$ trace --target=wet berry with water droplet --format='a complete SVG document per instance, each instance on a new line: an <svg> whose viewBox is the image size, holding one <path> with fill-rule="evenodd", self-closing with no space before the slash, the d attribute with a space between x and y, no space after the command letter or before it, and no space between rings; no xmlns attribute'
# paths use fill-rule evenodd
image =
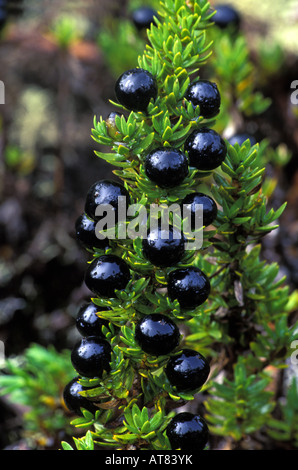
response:
<svg viewBox="0 0 298 470"><path fill-rule="evenodd" d="M102 330L102 326L108 325L108 320L105 320L99 317L97 314L98 311L107 311L111 309L108 307L102 307L96 306L93 302L89 302L82 305L79 310L76 319L76 327L79 332L82 336L103 336Z"/></svg>
<svg viewBox="0 0 298 470"><path fill-rule="evenodd" d="M125 211L130 200L129 194L125 187L120 183L110 180L101 180L94 183L89 189L87 193L85 204L85 213L93 220L98 220L103 216L96 216L96 208L101 205L110 205L111 209L115 211L115 221L117 222L119 202L118 198L123 197L124 207Z"/></svg>
<svg viewBox="0 0 298 470"><path fill-rule="evenodd" d="M197 192L199 193L192 193L188 195L183 199L182 204L182 210L184 205L190 206L190 210L191 226L192 230L194 230L196 226L196 215L198 212L198 205L202 205L202 210L203 220L200 222L206 227L213 223L217 215L218 210L215 201L209 196L205 194ZM199 228L198 222L196 227Z"/></svg>
<svg viewBox="0 0 298 470"><path fill-rule="evenodd" d="M192 132L187 139L185 143L184 150L188 152L189 164L202 171L210 171L220 166L226 157L227 149L226 144L222 137L217 132L212 129L204 127L205 128L198 129Z"/></svg>
<svg viewBox="0 0 298 470"><path fill-rule="evenodd" d="M144 166L147 177L158 186L162 188L172 188L181 184L187 176L189 171L188 164L188 160L185 154L178 149L162 147L153 150L146 156Z"/></svg>
<svg viewBox="0 0 298 470"><path fill-rule="evenodd" d="M76 238L79 244L84 248L89 250L98 249L105 249L109 246L109 242L107 238L101 239L96 236L96 222L90 218L85 214L80 215L76 221L75 226L75 232Z"/></svg>
<svg viewBox="0 0 298 470"><path fill-rule="evenodd" d="M85 397L79 393L86 390L79 382L79 376L71 380L65 387L63 391L63 396L64 402L68 410L78 415L82 415L81 408L83 408L89 411L94 414L98 408L89 400Z"/></svg>
<svg viewBox="0 0 298 470"><path fill-rule="evenodd" d="M193 106L200 106L200 115L207 119L215 116L219 113L220 109L221 101L221 97L216 83L205 80L198 80L198 81L191 83L187 90L185 98L193 104Z"/></svg>
<svg viewBox="0 0 298 470"><path fill-rule="evenodd" d="M179 329L175 323L166 315L154 313L156 314L148 314L136 323L135 336L137 342L145 353L158 356L167 354L174 350L179 345L180 335Z"/></svg>
<svg viewBox="0 0 298 470"><path fill-rule="evenodd" d="M190 309L198 307L206 301L210 293L210 283L207 277L199 268L193 267L188 267L184 268L179 268L174 270L169 273L167 286L169 298L173 301L177 299L182 309Z"/></svg>
<svg viewBox="0 0 298 470"><path fill-rule="evenodd" d="M94 259L89 265L85 274L85 282L88 288L94 293L99 296L106 297L115 297L115 290L123 290L127 285L131 277L129 268L126 262L119 257L114 255L104 255Z"/></svg>
<svg viewBox="0 0 298 470"><path fill-rule="evenodd" d="M209 435L209 431L206 421L199 415L186 412L179 413L171 420L166 429L166 434L170 442L172 450L178 449L195 451L204 449L208 441Z"/></svg>
<svg viewBox="0 0 298 470"><path fill-rule="evenodd" d="M183 234L172 226L169 226L168 230L158 227L148 231L147 237L143 239L142 243L143 253L146 259L150 261L154 265L160 267L168 267L177 264L182 258L185 252L185 238Z"/></svg>
<svg viewBox="0 0 298 470"><path fill-rule="evenodd" d="M168 362L165 369L166 375L171 385L176 387L178 391L193 391L199 389L206 381L210 372L210 367L205 357L195 350L189 349L184 349L177 355L173 355Z"/></svg>
<svg viewBox="0 0 298 470"><path fill-rule="evenodd" d="M157 84L156 80L150 72L141 68L135 68L126 71L119 77L115 85L115 92L118 102L127 109L138 112L146 112L151 99L155 100L158 92Z"/></svg>
<svg viewBox="0 0 298 470"><path fill-rule="evenodd" d="M106 340L98 336L91 336L87 337L84 337L76 343L71 352L71 361L74 368L80 376L91 378L96 377L101 378L104 371L109 371L110 367L109 363L111 359L111 346Z"/></svg>

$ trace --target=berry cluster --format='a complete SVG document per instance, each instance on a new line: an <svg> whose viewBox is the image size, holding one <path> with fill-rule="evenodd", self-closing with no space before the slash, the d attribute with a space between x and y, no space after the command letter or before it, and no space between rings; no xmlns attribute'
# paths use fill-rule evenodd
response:
<svg viewBox="0 0 298 470"><path fill-rule="evenodd" d="M219 167L225 158L227 150L225 142L217 132L207 127L193 131L185 142L184 152L175 148L164 147L155 149L145 156L144 166L147 177L161 188L172 188L182 183L189 172L189 165L201 171L209 171ZM117 99L121 105L130 110L146 112L150 101L156 99L158 92L155 78L146 70L139 68L129 70L123 73L116 82L115 92ZM206 118L214 117L219 113L221 100L219 91L215 83L205 80L197 80L189 85L184 98L191 102L194 107L200 106L200 114Z"/></svg>
<svg viewBox="0 0 298 470"><path fill-rule="evenodd" d="M69 410L77 414L81 414L81 407L95 413L96 409L95 405L79 393L85 389L79 383L79 376L90 378L101 378L104 371L110 371L111 351L111 346L102 333L102 327L107 326L108 322L100 318L97 314L98 309L93 302L82 304L78 312L76 320L76 327L82 337L74 346L71 353L71 361L74 368L79 375L66 385L63 395L65 404ZM116 221L118 214L118 197L125 196L129 200L129 194L123 185L111 180L101 180L94 183L87 192L84 211L77 219L75 225L75 232L78 243L86 250L92 252L99 250L106 251L110 242L106 239L101 239L96 236L96 224L99 219L95 211L98 205L109 205L114 211ZM131 277L129 267L122 258L111 254L103 254L94 258L86 270L85 279L86 286L96 295L102 297L114 297L116 289L121 290L125 288ZM109 310L109 307L101 307L101 311Z"/></svg>
<svg viewBox="0 0 298 470"><path fill-rule="evenodd" d="M119 254L114 254L108 240L96 238L96 223L101 219L96 210L99 205L108 204L113 208L116 224L118 219L118 196L125 196L128 205L130 198L129 191L120 183L109 180L102 180L94 183L88 191L83 214L76 221L76 234L78 242L88 251L104 250L102 255L98 253L89 264L85 274L85 283L92 293L102 298L113 298L117 296L117 291L125 290L133 275L133 270ZM201 388L208 378L210 371L209 362L197 351L179 347L181 340L180 328L168 314L152 313L140 316L135 325L135 340L145 355L166 356L164 369L169 385L179 392L195 392ZM190 167L194 167L203 172L214 170L222 163L226 155L226 144L218 133L206 126L195 130L187 138L183 149L160 147L151 150L144 158L144 167L147 178L156 186L164 189L178 187L188 175ZM174 227L170 226L166 237L159 223L157 228L148 230L147 237L142 240L142 249L144 257L156 268L172 268L167 275L167 292L170 300L179 302L181 309L189 310L197 308L207 300L210 293L210 283L208 277L197 267L181 267L177 266L185 254L185 236L177 236ZM112 352L109 342L103 337L101 330L104 323L97 315L97 308L92 302L81 307L78 313L76 325L82 337L72 350L71 361L79 376L101 378L104 370L109 372ZM149 103L158 97L158 83L149 71L140 68L125 71L115 83L115 92L118 102L126 109L147 114ZM200 416L187 413L179 413L170 423L166 432L173 449L180 448L185 449L188 445L204 448L208 438L208 427ZM217 85L202 79L190 84L184 98L195 107L199 106L201 115L208 119L219 113L221 100ZM203 206L203 226L211 225L217 216L217 205L211 197L200 192L194 192L187 195L180 203L189 205L193 227L198 203ZM66 405L78 414L80 408L86 405L81 396L78 380L74 379L66 388L64 394ZM107 132L116 140L118 131L115 122L115 113L111 113L106 120Z"/></svg>

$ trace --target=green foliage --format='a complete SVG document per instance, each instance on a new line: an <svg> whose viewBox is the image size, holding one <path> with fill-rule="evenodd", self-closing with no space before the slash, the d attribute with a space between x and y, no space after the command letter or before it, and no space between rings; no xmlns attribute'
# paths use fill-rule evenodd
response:
<svg viewBox="0 0 298 470"><path fill-rule="evenodd" d="M88 26L84 16L76 15L72 12L71 14L67 13L62 14L55 19L50 29L51 33L61 49L67 49L76 42L84 37Z"/></svg>
<svg viewBox="0 0 298 470"><path fill-rule="evenodd" d="M298 398L298 391L296 378L293 378L286 395L286 399L284 403L279 403L277 406L281 414L281 419L270 418L268 424L268 433L272 438L278 442L289 442L294 441L296 448L298 445L298 412L297 408Z"/></svg>
<svg viewBox="0 0 298 470"><path fill-rule="evenodd" d="M70 430L69 423L69 418L62 401L62 393L65 386L73 377L74 373L70 363L70 356L69 351L65 351L59 354L53 347L45 348L37 344L32 344L21 357L10 358L5 361L0 377L0 396L6 396L13 403L19 404L25 407L26 411L23 416L25 436L34 440L40 438L40 434L46 438L51 437L55 437L59 430Z"/></svg>
<svg viewBox="0 0 298 470"><path fill-rule="evenodd" d="M77 450L85 450L83 451L90 450L94 450L94 443L91 432L87 431L86 435L80 438L73 438L76 449ZM65 450L74 450L70 444L64 441L62 443L62 449Z"/></svg>
<svg viewBox="0 0 298 470"><path fill-rule="evenodd" d="M112 18L108 23L103 26L98 35L97 39L97 43L104 56L106 62L112 75L116 77L120 75L124 69L134 68L135 66L138 55L142 53L145 45L145 41L136 31L130 20L125 19L115 22Z"/></svg>
<svg viewBox="0 0 298 470"><path fill-rule="evenodd" d="M124 426L118 432L118 434L114 435L114 439L122 443L134 442L139 441L141 446L147 446L151 444L151 448L157 450L166 449L165 444L168 445L167 438L162 434L172 416L168 416L165 420L165 414L160 407L156 407L153 411L150 417L147 406L140 409L135 402L131 407L127 408L124 414Z"/></svg>
<svg viewBox="0 0 298 470"><path fill-rule="evenodd" d="M249 48L245 37L240 33L236 39L232 36L228 34L223 34L213 29L214 53L211 63L212 69L220 88L225 105L225 118L228 118L233 106L246 116L261 114L270 106L270 100L264 97L261 92L255 90L256 84L256 79L255 64L251 61Z"/></svg>
<svg viewBox="0 0 298 470"><path fill-rule="evenodd" d="M212 432L224 436L228 435L237 441L254 432L266 424L271 410L273 409L272 394L266 390L270 380L264 373L262 378L252 374L248 374L242 358L240 358L235 365L234 374L232 380L225 378L223 383L214 383L214 387L210 392L211 396L206 403L207 412L207 417Z"/></svg>
<svg viewBox="0 0 298 470"><path fill-rule="evenodd" d="M99 308L109 306L110 311L99 311L98 315L111 323L103 331L112 346L111 371L99 379L80 379L88 389L82 393L95 402L98 410L94 415L86 411L72 422L75 427L88 429L85 437L75 441L76 448L93 450L93 446L127 449L129 445L139 449L170 449L164 430L174 413L165 411L169 402L172 408L191 401L196 393L204 393L208 421L212 432L237 442L259 431L266 432L273 441L280 435L293 446L297 445L297 410L294 403L295 392L290 387L287 402L282 409L287 424L281 424L273 415L276 405L270 387L272 380L268 366L283 370L291 353L291 346L297 337L297 329L290 321L290 314L298 307L297 292L291 293L276 263L268 264L262 259L262 238L278 227L286 204L276 209L270 208L270 197L277 182L266 177L265 167L269 159L278 166L289 160L290 153L281 146L273 151L266 140L251 147L249 140L240 145L227 145L228 153L221 167L212 172L200 172L191 167L185 182L173 189L161 189L150 181L143 170L144 158L149 151L158 146L182 148L189 134L203 125L223 131L228 126L267 109L269 102L256 88L254 68L244 36L240 34L235 38L212 27L212 15L209 3L204 0L165 0L160 3L156 24L147 31L148 40L143 54L139 55L137 65L152 73L157 80L158 98L149 104L146 113L129 111L118 103L111 101L119 113L112 124L102 117L94 118L92 137L97 144L108 147L108 151L96 151L96 155L114 167L114 174L120 178L130 193L133 203L141 205L179 203L188 193L205 187L218 204L218 215L212 228L204 231L202 249L189 253L175 266L198 266L208 277L211 284L211 295L201 307L185 312L176 301L172 302L166 293L167 277L173 267L161 269L150 264L143 256L140 237L134 240L113 239L108 251L122 257L130 266L134 274L125 291L117 293L114 299L91 299ZM211 371L208 381L202 388L191 393L179 393L167 380L165 373L168 356L155 357L144 353L136 342L134 333L136 321L148 312L165 314L182 325L184 333L180 345L195 349L210 359ZM204 120L198 107L194 108L183 96L190 82L199 76L202 65L219 86L222 97L221 113L216 120ZM63 442L63 448L70 449L70 445Z"/></svg>

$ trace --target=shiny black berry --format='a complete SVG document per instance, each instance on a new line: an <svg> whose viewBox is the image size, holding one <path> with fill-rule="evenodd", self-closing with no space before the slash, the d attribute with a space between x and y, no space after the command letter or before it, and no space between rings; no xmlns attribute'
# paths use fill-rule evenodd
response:
<svg viewBox="0 0 298 470"><path fill-rule="evenodd" d="M76 238L79 243L83 248L91 250L95 248L100 249L106 249L109 245L108 239L102 239L104 240L99 239L96 235L95 229L96 223L95 221L91 219L84 213L76 220L75 226L75 230Z"/></svg>
<svg viewBox="0 0 298 470"><path fill-rule="evenodd" d="M172 188L182 183L188 174L189 170L188 165L188 160L185 154L178 150L179 149L162 147L152 151L146 156L144 165L146 174L151 181L161 188Z"/></svg>
<svg viewBox="0 0 298 470"><path fill-rule="evenodd" d="M97 314L98 311L110 310L109 308L101 307L96 306L93 302L89 302L82 305L79 310L77 316L76 321L76 325L77 329L82 336L103 336L102 330L102 326L107 325L108 321L100 318Z"/></svg>
<svg viewBox="0 0 298 470"><path fill-rule="evenodd" d="M189 267L183 268L176 269L170 272L168 278L168 284L167 286L169 298L173 301L177 299L182 309L190 309L195 308L204 303L207 299L210 293L210 283L207 277L199 268L193 267Z"/></svg>
<svg viewBox="0 0 298 470"><path fill-rule="evenodd" d="M211 118L215 116L219 113L220 109L221 101L221 97L216 83L205 80L199 80L189 85L185 98L191 102L195 106L200 106L200 115L206 118Z"/></svg>
<svg viewBox="0 0 298 470"><path fill-rule="evenodd" d="M186 412L179 413L171 420L166 429L166 434L170 442L172 450L178 450L176 449L195 451L204 449L209 439L209 431L206 421L199 415Z"/></svg>
<svg viewBox="0 0 298 470"><path fill-rule="evenodd" d="M210 371L210 366L206 359L197 351L190 349L184 349L177 355L175 355L170 358L166 366L165 371L167 377L172 386L176 387L178 391L193 391L201 388L208 378Z"/></svg>
<svg viewBox="0 0 298 470"><path fill-rule="evenodd" d="M188 195L183 199L182 204L182 211L183 209L183 205L190 205L191 225L192 230L194 230L196 226L196 214L197 210L196 205L203 205L203 220L202 222L205 227L213 223L217 215L218 210L215 201L209 196L205 194L197 192L199 193L192 193ZM199 228L198 222L196 227Z"/></svg>
<svg viewBox="0 0 298 470"><path fill-rule="evenodd" d="M166 267L175 265L181 260L185 252L185 238L183 234L172 226L169 226L169 230L162 229L161 226L148 231L147 238L143 239L142 243L143 253L146 259L150 261L154 265L160 267Z"/></svg>
<svg viewBox="0 0 298 470"><path fill-rule="evenodd" d="M123 73L118 79L115 86L115 91L116 97L120 104L130 110L146 112L148 106L151 99L156 99L158 91L157 82L150 72L141 68L134 68Z"/></svg>
<svg viewBox="0 0 298 470"><path fill-rule="evenodd" d="M157 314L149 314L145 316L136 324L135 335L136 340L143 351L149 354L158 356L167 354L174 350L178 346L180 339L180 333L176 324L169 318L165 315L155 313Z"/></svg>
<svg viewBox="0 0 298 470"><path fill-rule="evenodd" d="M148 29L154 21L154 17L157 17L157 12L152 8L145 6L143 6L136 9L132 12L132 20L135 26L138 30Z"/></svg>
<svg viewBox="0 0 298 470"><path fill-rule="evenodd" d="M129 268L125 261L119 257L114 255L103 255L93 260L88 267L85 274L85 282L88 288L94 293L99 296L106 297L115 297L115 290L123 290L127 285L131 277Z"/></svg>
<svg viewBox="0 0 298 470"><path fill-rule="evenodd" d="M246 140L249 140L250 141L250 145L252 146L256 144L256 140L252 135L245 133L238 133L240 134L235 134L228 139L228 140L231 145L235 145L235 143L237 143L241 146Z"/></svg>
<svg viewBox="0 0 298 470"><path fill-rule="evenodd" d="M215 15L212 17L211 21L215 23L215 25L222 29L227 29L225 28L231 27L235 29L235 30L239 30L241 21L240 15L239 14L232 6L224 4L218 4L220 5L215 5L214 8L216 11Z"/></svg>
<svg viewBox="0 0 298 470"><path fill-rule="evenodd" d="M87 390L79 382L79 376L71 380L65 387L63 392L63 396L64 402L68 410L78 415L82 415L81 408L83 408L89 411L94 414L98 408L89 400L81 395L80 392Z"/></svg>
<svg viewBox="0 0 298 470"><path fill-rule="evenodd" d="M94 377L102 378L103 371L110 371L111 351L111 346L106 340L97 336L90 336L88 337L83 337L74 347L71 352L71 361L74 368L80 376L91 378Z"/></svg>
<svg viewBox="0 0 298 470"><path fill-rule="evenodd" d="M222 137L215 131L209 128L202 128L192 132L185 142L184 150L188 152L190 165L195 167L199 170L206 171L210 171L220 166L226 157L227 149L226 144Z"/></svg>
<svg viewBox="0 0 298 470"><path fill-rule="evenodd" d="M86 197L85 208L85 212L91 219L98 220L102 217L95 215L96 210L97 206L102 205L110 205L115 212L115 218L117 223L118 211L118 197L124 197L123 202L124 200L125 206L125 211L129 202L129 194L125 187L120 183L110 180L101 180L94 183L89 189Z"/></svg>

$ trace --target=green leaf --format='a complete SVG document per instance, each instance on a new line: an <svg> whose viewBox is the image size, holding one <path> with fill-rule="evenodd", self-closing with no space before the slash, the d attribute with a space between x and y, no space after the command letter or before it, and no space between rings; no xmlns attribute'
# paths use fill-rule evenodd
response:
<svg viewBox="0 0 298 470"><path fill-rule="evenodd" d="M153 142L155 137L155 133L153 132L146 137L142 140L138 146L134 146L132 152L135 155L140 154L146 150L148 149Z"/></svg>
<svg viewBox="0 0 298 470"><path fill-rule="evenodd" d="M70 444L64 441L61 442L61 443L63 450L74 450Z"/></svg>
<svg viewBox="0 0 298 470"><path fill-rule="evenodd" d="M251 220L251 217L237 217L233 219L233 223L236 224L245 224L243 223L247 222Z"/></svg>

